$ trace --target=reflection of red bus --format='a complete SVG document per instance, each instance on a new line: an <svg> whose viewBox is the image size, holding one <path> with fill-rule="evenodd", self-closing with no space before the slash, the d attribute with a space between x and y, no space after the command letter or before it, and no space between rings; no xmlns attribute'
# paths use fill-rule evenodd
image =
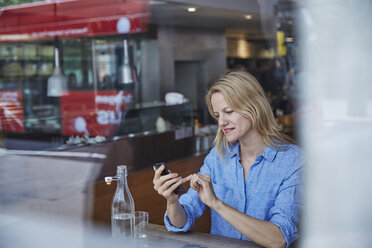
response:
<svg viewBox="0 0 372 248"><path fill-rule="evenodd" d="M22 98L22 91L0 91L0 129L5 131L22 132L24 131L23 113Z"/></svg>
<svg viewBox="0 0 372 248"><path fill-rule="evenodd" d="M121 66L126 63L130 64L133 73L136 61L136 52L141 32L146 31L149 12L148 1L134 0L65 0L63 1L44 1L2 8L0 18L0 130L9 132L46 133L68 136L72 135L105 136L112 136L120 122L125 109L135 96L135 81L124 85L121 80ZM67 87L59 97L48 95L48 79L59 61L67 83ZM55 62L55 47L59 52L59 60ZM123 39L128 40L128 50L123 45Z"/></svg>
<svg viewBox="0 0 372 248"><path fill-rule="evenodd" d="M141 32L146 28L148 15L148 5L147 1L139 0L61 0L57 1L44 1L2 8L0 19L0 41L4 42L15 41L15 42L45 39L110 35L121 33L128 33Z"/></svg>
<svg viewBox="0 0 372 248"><path fill-rule="evenodd" d="M87 91L71 91L61 97L62 125L62 135L71 135L104 136L109 137L114 135L117 128L122 120L122 116L127 106L132 100L133 96L133 92L129 91L120 91L99 91L95 92Z"/></svg>

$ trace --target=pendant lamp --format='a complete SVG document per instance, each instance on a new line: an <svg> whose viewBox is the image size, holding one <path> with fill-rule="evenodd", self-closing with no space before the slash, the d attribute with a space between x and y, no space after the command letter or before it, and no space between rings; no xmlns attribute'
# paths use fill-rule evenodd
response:
<svg viewBox="0 0 372 248"><path fill-rule="evenodd" d="M123 85L133 84L137 83L137 78L136 73L134 68L130 63L128 48L127 40L124 39L123 44L123 48L124 52L123 57L123 62L121 66L120 66L118 78L119 80L119 84L125 84Z"/></svg>
<svg viewBox="0 0 372 248"><path fill-rule="evenodd" d="M57 47L54 50L55 63L55 67L52 75L48 78L47 91L47 96L50 97L59 97L63 95L67 90L67 77L64 76L59 65L59 51Z"/></svg>

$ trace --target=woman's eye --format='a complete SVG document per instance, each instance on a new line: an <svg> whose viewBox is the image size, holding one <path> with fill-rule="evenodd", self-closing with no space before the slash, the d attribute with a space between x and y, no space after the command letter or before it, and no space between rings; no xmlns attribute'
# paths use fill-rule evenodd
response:
<svg viewBox="0 0 372 248"><path fill-rule="evenodd" d="M225 112L228 114L234 113L232 112L234 111L230 110Z"/></svg>

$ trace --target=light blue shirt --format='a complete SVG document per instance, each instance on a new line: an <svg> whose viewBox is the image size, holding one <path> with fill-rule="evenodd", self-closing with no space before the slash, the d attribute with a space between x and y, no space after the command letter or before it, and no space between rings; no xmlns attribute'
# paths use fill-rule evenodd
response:
<svg viewBox="0 0 372 248"><path fill-rule="evenodd" d="M265 150L262 155L258 156L250 169L246 178L244 180L244 175L243 168L240 162L239 147L239 143L236 143L231 149L231 153L226 153L224 162L219 158L215 147L207 155L201 168L199 174L206 174L211 176L212 184L217 198L234 208L250 216L273 223L279 227L289 247L292 242L298 238L298 229L297 231L298 218L301 202L301 169L303 162L302 150L297 145L288 145L288 149L283 151L279 151L268 146ZM170 223L167 213L165 213L164 220L166 226L169 231L180 232L185 232L189 230L193 227L195 220L201 216L207 206L202 203L196 191L190 188L187 193L183 194L179 200L180 204L184 207L187 215L187 220L183 228L177 228ZM211 234L245 240L249 240L233 227L215 211L211 209Z"/></svg>

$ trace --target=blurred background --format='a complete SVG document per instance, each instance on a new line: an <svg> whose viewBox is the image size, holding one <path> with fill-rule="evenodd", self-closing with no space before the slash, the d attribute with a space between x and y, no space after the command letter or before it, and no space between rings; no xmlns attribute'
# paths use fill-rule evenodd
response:
<svg viewBox="0 0 372 248"><path fill-rule="evenodd" d="M117 164L127 164L129 173L128 181L137 209L150 212L150 223L161 224L166 203L152 188L153 164L166 161L170 169L184 176L198 171L207 152L212 148L217 126L209 114L204 101L206 90L220 76L235 70L245 70L254 75L264 88L275 116L283 131L304 148L306 158L304 178L305 192L300 226L301 236L296 247L370 247L372 234L372 200L370 195L372 168L369 156L369 144L372 137L372 77L369 71L372 49L371 16L372 4L368 1L354 1L250 0L219 1L215 0L64 0L56 1L0 0L0 247L47 247L52 241L55 246L88 247L103 245L109 235L111 199L116 186L105 186L104 177L115 174ZM195 226L194 231L209 232L209 216L206 212Z"/></svg>

